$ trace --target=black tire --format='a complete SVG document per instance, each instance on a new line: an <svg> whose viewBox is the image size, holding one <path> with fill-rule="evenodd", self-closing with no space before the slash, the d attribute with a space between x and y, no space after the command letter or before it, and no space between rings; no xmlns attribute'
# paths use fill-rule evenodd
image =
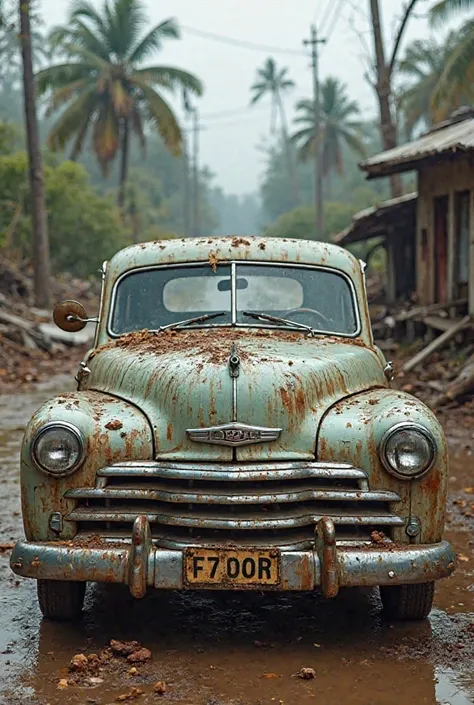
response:
<svg viewBox="0 0 474 705"><path fill-rule="evenodd" d="M434 581L429 583L411 584L407 584L396 586L380 586L380 593L385 615L390 619L397 620L418 620L426 618L429 614L432 608L435 585Z"/></svg>
<svg viewBox="0 0 474 705"><path fill-rule="evenodd" d="M86 584L85 582L65 581L59 581L39 579L37 582L37 589L39 605L42 613L44 617L53 620L73 620L78 618L81 614L83 606Z"/></svg>

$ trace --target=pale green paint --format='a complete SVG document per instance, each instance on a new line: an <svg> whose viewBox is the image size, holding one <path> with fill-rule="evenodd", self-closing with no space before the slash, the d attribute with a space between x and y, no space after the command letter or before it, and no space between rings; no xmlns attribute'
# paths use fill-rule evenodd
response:
<svg viewBox="0 0 474 705"><path fill-rule="evenodd" d="M377 389L342 400L330 409L319 428L317 450L318 460L350 462L369 473L371 489L384 487L400 494L403 499L403 513L397 504L397 512L408 518L411 514L419 517L422 522L422 532L417 541L428 543L440 540L443 530L447 485L447 450L445 437L441 425L429 408L411 395L388 389ZM395 425L403 422L411 422L421 425L433 435L437 449L436 459L432 469L422 478L412 481L399 480L387 472L380 462L379 449L384 434ZM407 539L404 529L395 529L395 539L406 543Z"/></svg>
<svg viewBox="0 0 474 705"><path fill-rule="evenodd" d="M75 502L64 498L65 491L75 486L94 486L97 470L112 462L123 460L149 460L153 458L153 442L151 430L145 417L140 410L121 400L94 392L79 392L74 394L59 395L39 408L27 426L23 441L21 460L21 480L23 515L26 537L30 540L51 540L58 537L48 528L50 513L59 511L65 515L74 508ZM83 434L86 441L86 460L73 475L62 478L55 478L41 471L32 460L30 452L31 444L36 431L48 422L60 420L74 424ZM65 522L62 538L71 538L75 533L75 524ZM123 425L117 430L107 430L106 424L117 419Z"/></svg>
<svg viewBox="0 0 474 705"><path fill-rule="evenodd" d="M332 268L348 275L354 285L361 319L362 331L359 338L369 345L373 343L366 301L364 278L360 263L355 257L346 250L335 245L314 241L272 238L248 238L210 237L157 241L131 246L117 253L107 265L107 273L104 290L103 303L98 331L97 344L102 345L108 341L107 324L110 313L110 303L114 285L118 277L126 272L137 268L161 265L197 262L208 262L211 253L218 263L236 260L290 264L318 265Z"/></svg>

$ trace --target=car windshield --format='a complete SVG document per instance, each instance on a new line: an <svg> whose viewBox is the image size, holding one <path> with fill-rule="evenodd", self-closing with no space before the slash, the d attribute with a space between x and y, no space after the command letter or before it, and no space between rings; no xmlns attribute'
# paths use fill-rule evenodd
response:
<svg viewBox="0 0 474 705"><path fill-rule="evenodd" d="M351 285L346 277L332 270L319 267L287 265L249 264L239 262L234 265L220 264L215 272L209 265L146 268L129 272L116 283L110 322L110 332L115 336L144 329L155 330L202 316L204 320L189 324L187 328L215 326L279 327L305 331L306 327L318 332L353 336L357 331L356 303ZM220 312L218 316L210 318L206 315ZM259 318L257 314L262 314L268 318Z"/></svg>

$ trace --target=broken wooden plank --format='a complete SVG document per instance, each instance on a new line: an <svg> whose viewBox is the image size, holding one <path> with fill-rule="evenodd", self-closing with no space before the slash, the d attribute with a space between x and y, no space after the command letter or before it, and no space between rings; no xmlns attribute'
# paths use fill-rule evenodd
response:
<svg viewBox="0 0 474 705"><path fill-rule="evenodd" d="M442 316L427 315L419 318L420 322L421 321L426 325L436 330L446 331L450 329L456 323L462 319L458 318L452 318L454 319L440 317Z"/></svg>
<svg viewBox="0 0 474 705"><path fill-rule="evenodd" d="M24 319L20 317L13 314L8 313L4 310L0 310L0 322L15 326L23 330L30 331L34 327L35 323Z"/></svg>
<svg viewBox="0 0 474 705"><path fill-rule="evenodd" d="M471 317L468 315L454 324L447 330L439 336L433 340L424 348L415 355L403 365L402 370L404 372L408 372L412 370L430 356L434 352L440 348L450 340L458 333L467 327L472 324Z"/></svg>
<svg viewBox="0 0 474 705"><path fill-rule="evenodd" d="M473 391L474 387L474 354L465 363L456 378L450 382L435 401L433 406L439 406L457 399Z"/></svg>
<svg viewBox="0 0 474 705"><path fill-rule="evenodd" d="M394 316L397 322L401 322L415 318L423 319L423 317L435 312L456 308L467 305L467 298L459 299L446 303L436 303L428 305L415 307L407 310L403 310L394 314Z"/></svg>

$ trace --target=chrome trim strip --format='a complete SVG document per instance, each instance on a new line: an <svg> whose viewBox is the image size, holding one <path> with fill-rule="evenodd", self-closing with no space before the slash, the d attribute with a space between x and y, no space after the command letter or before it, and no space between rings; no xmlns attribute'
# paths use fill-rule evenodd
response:
<svg viewBox="0 0 474 705"><path fill-rule="evenodd" d="M92 509L79 507L64 517L65 521L80 522L134 522L137 516L145 516L149 522L170 526L176 526L200 529L265 530L275 530L315 525L319 521L325 517L329 517L335 525L360 526L372 526L376 525L391 526L404 526L406 520L394 514L360 514L354 515L335 514L329 511L318 514L309 512L291 516L289 511L287 517L270 519L257 517L242 519L237 518L229 519L223 519L217 516L213 517L208 514L185 516L168 513L124 509L117 507L106 509ZM297 508L298 512L305 508ZM166 510L170 512L171 506Z"/></svg>
<svg viewBox="0 0 474 705"><path fill-rule="evenodd" d="M314 500L322 501L357 502L389 502L394 503L402 500L397 493L390 491L372 491L362 492L356 490L305 489L290 491L256 491L252 493L246 490L244 494L229 494L227 489L225 493L216 493L203 488L202 492L192 491L180 488L173 489L164 487L159 489L123 488L113 486L104 488L80 488L69 490L64 494L65 498L82 499L99 499L103 500L114 499L159 501L179 504L190 503L195 504L234 505L249 505L302 502ZM354 513L353 505L349 512Z"/></svg>
<svg viewBox="0 0 474 705"><path fill-rule="evenodd" d="M247 465L231 464L175 463L145 461L139 462L120 463L97 470L97 478L112 477L154 477L170 479L176 479L218 481L276 481L305 479L352 480L357 481L360 491L368 491L368 481L366 473L362 470L348 465L333 463L293 463L289 462Z"/></svg>
<svg viewBox="0 0 474 705"><path fill-rule="evenodd" d="M237 294L236 281L236 263L234 260L231 264L231 317L232 325L235 325L237 321L237 302L236 298Z"/></svg>
<svg viewBox="0 0 474 705"><path fill-rule="evenodd" d="M99 302L98 316L96 317L98 318L95 331L93 347L95 349L98 345L100 326L102 320L103 314L104 301L105 287L105 281L107 270L107 265L108 263L106 259L102 265L101 269L99 271L101 274L101 290Z"/></svg>
<svg viewBox="0 0 474 705"><path fill-rule="evenodd" d="M231 265L231 307L232 307L232 297L236 298L235 286L236 268L238 264L247 265L287 267L318 270L334 273L344 278L348 283L351 291L356 323L356 331L352 334L347 334L331 331L319 331L314 328L313 335L332 336L352 339L361 336L362 330L359 302L354 282L346 272L334 268L321 265L312 265L288 262L243 260L219 260L219 266L226 266ZM142 271L147 271L166 268L165 269L191 267L206 267L206 261L187 262L151 265L133 268L122 273L115 281L112 289L106 333L112 338L119 338L122 334L112 333L111 324L115 303L117 287L124 278L132 274ZM231 326L242 328L259 328L295 331L294 327L279 325L266 325L239 323L235 321ZM229 327L229 324L210 324L199 326L187 326L187 330L206 328ZM233 272L232 265L236 265ZM233 314L231 309L231 320ZM235 288L232 294L232 287Z"/></svg>

